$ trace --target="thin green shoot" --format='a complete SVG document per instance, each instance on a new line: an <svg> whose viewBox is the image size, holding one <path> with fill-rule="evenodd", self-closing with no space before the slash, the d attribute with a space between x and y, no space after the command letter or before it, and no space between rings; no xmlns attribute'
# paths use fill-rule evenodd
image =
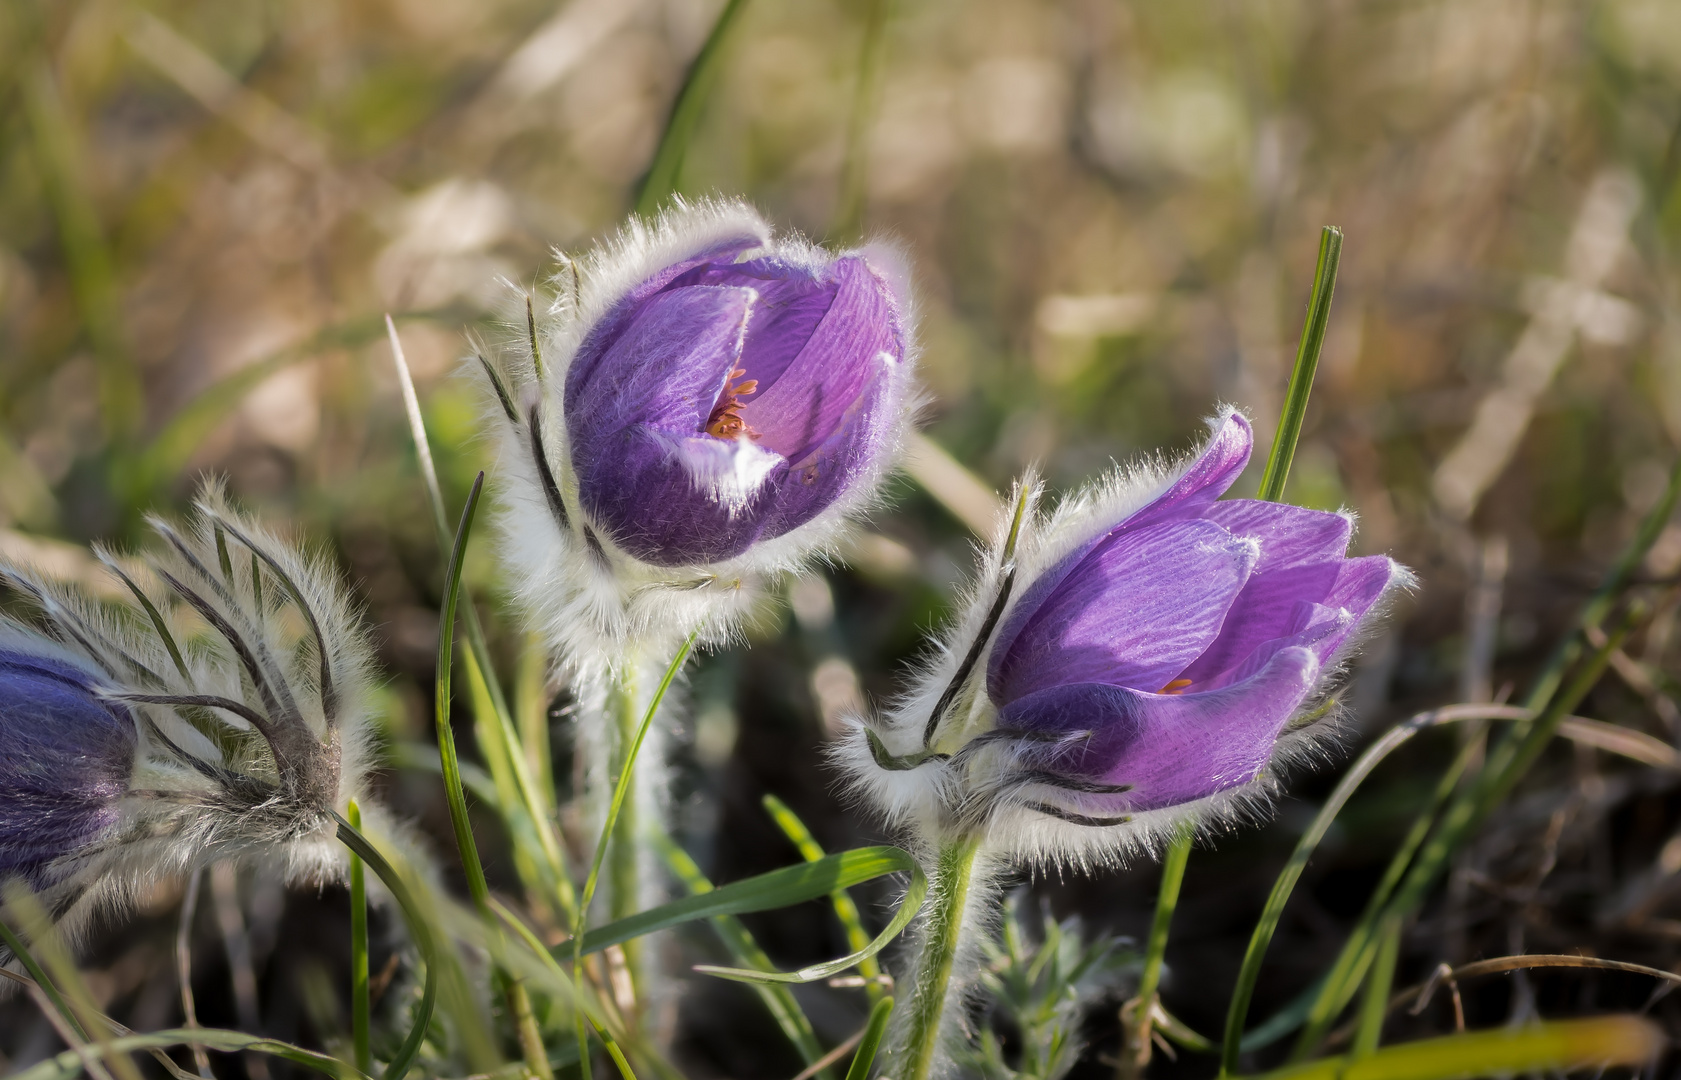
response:
<svg viewBox="0 0 1681 1080"><path fill-rule="evenodd" d="M811 1022L791 992L785 987L773 984L749 984L807 1066L814 1066L825 1057ZM745 925L733 915L715 915L710 920L715 931L738 965L770 969L771 962ZM715 892L716 887L682 848L662 832L655 832L650 839L667 867L692 896ZM829 1076L827 1069L820 1069L815 1075Z"/></svg>
<svg viewBox="0 0 1681 1080"><path fill-rule="evenodd" d="M886 28L890 17L892 0L865 0L865 21L860 46L856 81L846 132L845 153L842 165L837 208L829 233L830 240L845 243L855 242L863 231L868 172L868 134L877 110L886 44Z"/></svg>
<svg viewBox="0 0 1681 1080"><path fill-rule="evenodd" d="M349 858L349 876L351 919L351 1000L353 1052L356 1068L365 1075L372 1071L370 1032L371 1013L368 926L364 863L360 857L352 853ZM352 828L360 830L362 825L359 803L352 798L347 805L346 818Z"/></svg>
<svg viewBox="0 0 1681 1080"><path fill-rule="evenodd" d="M451 722L451 678L455 620L461 575L466 546L482 489L484 475L481 471L476 479L466 502L452 548L445 579L441 610L435 681L435 726L450 817L470 896L482 916L489 917L489 892L480 857L471 831Z"/></svg>
<svg viewBox="0 0 1681 1080"><path fill-rule="evenodd" d="M1403 924L1397 917L1387 919L1380 930L1378 950L1365 986L1365 993L1350 1058L1357 1060L1371 1056L1378 1048L1388 1010L1388 1003L1397 965Z"/></svg>
<svg viewBox="0 0 1681 1080"><path fill-rule="evenodd" d="M633 777L636 758L662 701L698 637L698 629L689 635L671 662L648 707L634 738L625 749L614 791L577 909L577 919L573 927L573 970L575 977L582 973L583 939L589 913L606 853ZM587 1036L581 1011L575 1027L580 1049L580 1066L584 1080L590 1080L590 1069ZM603 1036L609 1051L622 1069L628 1069L616 1045Z"/></svg>
<svg viewBox="0 0 1681 1080"><path fill-rule="evenodd" d="M464 660L469 677L482 679L491 701L496 719L495 734L506 745L513 776L520 793L521 808L528 815L553 881L569 882L564 852L543 808L544 803L531 780L507 702L495 674L484 632L465 582L460 586L463 598L462 607L469 648ZM393 319L386 314L385 325L408 420L441 548L450 549L452 534L448 526L441 489L414 383ZM570 907L569 885L555 897L564 909Z"/></svg>
<svg viewBox="0 0 1681 1080"><path fill-rule="evenodd" d="M37 986L71 1031L84 1042L89 1039L88 1033L74 1011L48 976L45 970L19 935L10 927L5 919L0 918L0 941L24 967Z"/></svg>
<svg viewBox="0 0 1681 1080"><path fill-rule="evenodd" d="M385 1068L381 1080L404 1080L426 1037L436 1005L438 990L439 960L434 939L425 916L403 878L385 857L346 819L337 817L337 838L377 874L399 904L425 968L425 975L421 999L415 1010L412 1028Z"/></svg>
<svg viewBox="0 0 1681 1080"><path fill-rule="evenodd" d="M867 1026L847 1074L846 1080L868 1080L871 1068L881 1043L894 1006L894 1000L890 995L875 1002Z"/></svg>
<svg viewBox="0 0 1681 1080"><path fill-rule="evenodd" d="M1389 730L1383 737L1369 747L1344 775L1301 838L1288 863L1276 879L1245 954L1229 1008L1222 1050L1222 1071L1234 1074L1242 1046L1243 1027L1266 951L1290 895L1312 855L1355 790L1387 756L1424 729L1450 722L1496 718L1509 714L1502 706L1452 706L1419 714Z"/></svg>
<svg viewBox="0 0 1681 1080"><path fill-rule="evenodd" d="M687 73L676 97L648 171L642 182L634 208L639 215L650 216L678 187L685 156L718 73L721 57L731 31L746 6L746 0L728 0Z"/></svg>
<svg viewBox="0 0 1681 1080"><path fill-rule="evenodd" d="M1313 382L1326 333L1342 246L1342 231L1335 226L1325 226L1322 231L1314 280L1305 323L1281 416L1257 496L1260 500L1277 501L1281 499L1302 427Z"/></svg>
<svg viewBox="0 0 1681 1080"><path fill-rule="evenodd" d="M1148 1043L1155 999L1159 988L1166 947L1195 832L1195 821L1187 821L1181 825L1171 842L1163 862L1162 873L1155 910L1144 956L1137 997L1138 1007L1137 1026L1133 1034L1134 1045L1141 1051Z"/></svg>
<svg viewBox="0 0 1681 1080"><path fill-rule="evenodd" d="M69 952L59 937L50 917L38 898L19 881L15 879L4 887L5 908L20 920L23 937L27 937L70 1009L80 1022L79 1029L86 1033L90 1044L107 1052L115 1034L108 1021L97 1007ZM141 1075L128 1054L104 1052L102 1059L118 1080L141 1080Z"/></svg>
<svg viewBox="0 0 1681 1080"><path fill-rule="evenodd" d="M816 862L825 857L826 852L791 808L774 795L767 794L761 801L775 822L808 862ZM839 889L830 895L836 915L841 923L850 949L855 952L865 950L871 937L865 928L857 905L846 890ZM873 957L859 964L859 972L863 979L867 996L872 1003L881 999L885 991L882 985L880 965Z"/></svg>

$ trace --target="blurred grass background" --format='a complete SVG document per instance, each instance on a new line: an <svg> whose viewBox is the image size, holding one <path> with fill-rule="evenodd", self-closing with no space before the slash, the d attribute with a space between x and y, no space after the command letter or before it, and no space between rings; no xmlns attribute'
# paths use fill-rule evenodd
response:
<svg viewBox="0 0 1681 1080"><path fill-rule="evenodd" d="M1360 514L1359 551L1394 553L1421 578L1353 672L1349 742L1416 707L1497 696L1535 663L1662 488L1681 433L1681 303L1674 250L1681 233L1681 7L1664 0L1280 0L1155 4L1100 0L755 0L742 4L675 174L679 192L745 194L782 225L837 243L883 234L904 246L915 270L931 437L991 486L1038 462L1061 490L1119 460L1191 447L1217 401L1242 405L1270 440L1306 299L1320 225L1339 224L1348 236L1327 347L1287 498ZM380 318L395 314L454 501L487 460L469 386L452 376L470 338L514 339L522 292L629 212L685 71L723 7L715 0L220 0L216 3L8 0L0 19L0 548L93 582L84 541L138 542L144 512L180 510L203 474L225 474L240 500L335 550L377 626L394 735L424 739L441 570ZM969 567L974 494L925 461L844 566L792 590L790 613L761 629L750 666L735 652L708 659L693 673L694 729L674 773L690 846L719 881L795 860L758 800L778 793L834 848L877 832L844 808L820 749L841 712L885 698ZM1577 948L1668 967L1681 945L1676 775L1567 747L1489 829L1403 955L1407 978L1443 959ZM1296 992L1325 959L1448 752L1451 735L1409 749L1346 813L1286 916L1260 998ZM1287 801L1275 822L1194 855L1169 960L1168 1004L1200 1030L1216 1029L1250 923L1309 806ZM265 1031L305 1042L330 1037L347 920L342 895L279 897L273 882L244 881ZM1672 527L1645 567L1658 615L1584 710L1674 743L1681 735L1671 672L1681 531ZM668 1011L692 1075L791 1076L799 1067L744 991L709 984ZM173 893L98 947L96 988L118 1017L140 1028L173 1018ZM1646 984L1614 975L1509 979L1468 1002L1473 1022L1643 998ZM1035 885L1059 911L1135 936L1147 925L1156 875L1144 869ZM842 952L839 929L815 906L749 921L784 965ZM399 771L385 781L392 803L448 837L435 776ZM45 1028L15 1001L0 1008L0 1055L21 1066L52 1046ZM801 993L822 1035L836 1041L862 1023L862 998L818 987ZM200 1018L235 1023L224 961L204 949ZM468 577L494 598L494 569L481 545ZM512 672L517 635L493 618L497 650ZM1112 1016L1082 1068L1098 1076Z"/></svg>

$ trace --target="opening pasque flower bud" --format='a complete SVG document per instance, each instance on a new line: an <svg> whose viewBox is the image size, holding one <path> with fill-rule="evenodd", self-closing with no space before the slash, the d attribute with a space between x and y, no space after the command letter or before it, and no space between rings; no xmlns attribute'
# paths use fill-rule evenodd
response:
<svg viewBox="0 0 1681 1080"><path fill-rule="evenodd" d="M145 560L149 587L118 560L99 553L132 600L124 605L99 605L16 566L0 564L0 578L33 603L34 625L0 616L0 878L20 877L72 932L99 906L121 906L148 882L228 859L264 861L294 879L318 881L339 876L344 862L334 838L336 812L361 793L369 739L371 656L364 632L333 572L229 509L214 488L201 497L193 528L181 530L154 518L163 551Z"/></svg>
<svg viewBox="0 0 1681 1080"><path fill-rule="evenodd" d="M1025 515L1011 551L995 550L973 607L950 650L913 703L867 740L874 753L852 754L852 770L894 810L932 815L959 829L982 827L995 845L1027 855L1086 854L1128 846L1150 830L1213 800L1252 791L1288 742L1291 723L1310 704L1357 628L1407 572L1385 556L1347 558L1353 523L1346 515L1248 499L1216 501L1241 474L1253 447L1249 422L1233 411L1215 420L1213 437L1197 457L1174 475L1117 476L1071 498L1042 524Z"/></svg>
<svg viewBox="0 0 1681 1080"><path fill-rule="evenodd" d="M517 586L540 621L556 629L563 645L581 614L591 630L617 640L629 625L693 625L721 590L734 605L765 575L791 569L830 543L849 515L872 502L908 419L912 390L908 311L899 263L890 251L872 248L833 256L798 239L773 239L763 220L739 202L679 206L648 227L638 223L562 273L551 324L534 330L532 362L487 366L510 434L506 457L514 472L505 523Z"/></svg>

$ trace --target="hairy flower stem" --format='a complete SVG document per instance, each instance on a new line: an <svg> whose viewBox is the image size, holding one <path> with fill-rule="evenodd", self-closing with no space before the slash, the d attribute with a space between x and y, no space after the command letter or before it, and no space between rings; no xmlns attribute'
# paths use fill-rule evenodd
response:
<svg viewBox="0 0 1681 1080"><path fill-rule="evenodd" d="M928 1080L935 1060L949 984L959 944L964 912L968 901L980 839L979 835L966 835L942 844L935 859L932 887L904 1042L906 1061L904 1080Z"/></svg>
<svg viewBox="0 0 1681 1080"><path fill-rule="evenodd" d="M640 903L640 849L638 838L641 828L638 800L640 793L635 769L643 764L640 760L632 765L625 796L613 833L609 879L611 884L609 901L611 918L617 920L637 913ZM627 755L636 737L644 708L640 693L640 657L633 651L611 683L608 703L614 734L608 783L614 783L625 768ZM635 989L641 991L640 942L632 941L623 945L627 966Z"/></svg>

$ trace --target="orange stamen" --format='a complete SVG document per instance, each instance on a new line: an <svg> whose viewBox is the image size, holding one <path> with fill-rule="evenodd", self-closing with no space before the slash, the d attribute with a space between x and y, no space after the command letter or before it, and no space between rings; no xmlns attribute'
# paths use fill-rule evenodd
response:
<svg viewBox="0 0 1681 1080"><path fill-rule="evenodd" d="M747 372L742 368L735 368L729 373L730 382L709 416L704 431L719 439L734 440L745 434L750 439L757 439L760 435L750 427L739 413L745 404L739 399L757 392L758 380L743 378Z"/></svg>
<svg viewBox="0 0 1681 1080"><path fill-rule="evenodd" d="M1167 695L1176 695L1182 693L1184 689L1192 685L1192 680L1183 678L1174 680L1165 686L1159 693Z"/></svg>

